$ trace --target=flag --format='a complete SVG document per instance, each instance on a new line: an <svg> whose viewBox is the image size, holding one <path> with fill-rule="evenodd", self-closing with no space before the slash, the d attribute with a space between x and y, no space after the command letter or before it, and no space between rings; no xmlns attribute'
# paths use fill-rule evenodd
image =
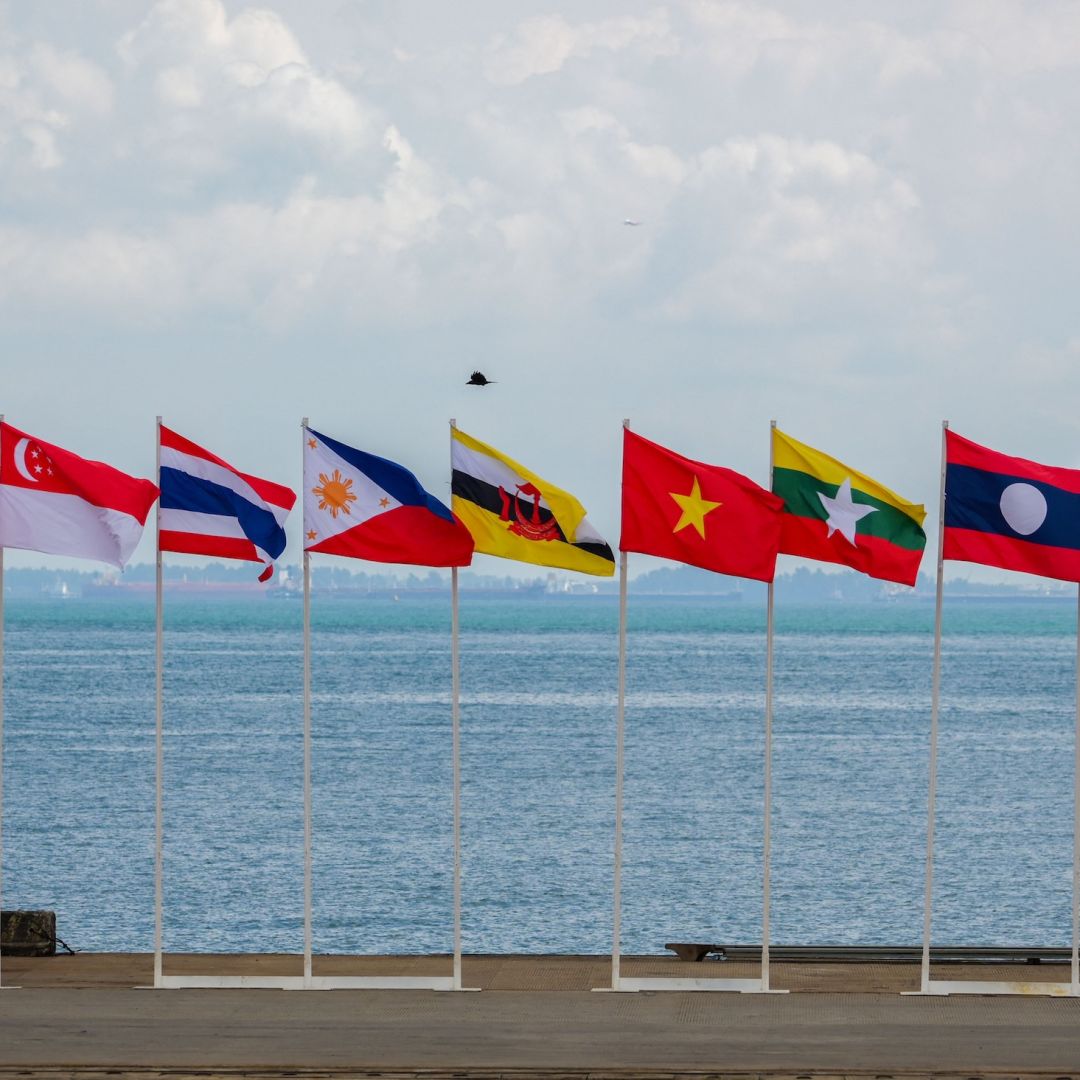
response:
<svg viewBox="0 0 1080 1080"><path fill-rule="evenodd" d="M151 481L130 476L106 464L81 458L73 453L29 435L6 423L0 425L0 546L101 560L122 569L139 541L158 490Z"/></svg>
<svg viewBox="0 0 1080 1080"><path fill-rule="evenodd" d="M520 561L602 576L614 575L614 556L609 546L587 521L584 508L572 495L552 485L489 446L454 428L452 432L452 508L474 537L475 551Z"/></svg>
<svg viewBox="0 0 1080 1080"><path fill-rule="evenodd" d="M971 562L1080 583L1080 470L1053 467L998 453L947 430L943 558Z"/></svg>
<svg viewBox="0 0 1080 1080"><path fill-rule="evenodd" d="M304 550L384 562L437 566L468 566L472 560L473 543L470 533L451 511L426 491L413 474L399 464L355 449L308 428L304 434Z"/></svg>
<svg viewBox="0 0 1080 1080"><path fill-rule="evenodd" d="M926 515L923 505L913 504L871 478L852 469L833 458L794 439L773 428L773 491L785 501L780 552L849 566L872 577L914 586L926 541L922 525Z"/></svg>
<svg viewBox="0 0 1080 1080"><path fill-rule="evenodd" d="M159 550L265 563L267 568L258 577L263 582L273 574L273 563L286 549L284 522L296 499L295 493L287 487L243 473L214 454L161 425L160 512Z"/></svg>
<svg viewBox="0 0 1080 1080"><path fill-rule="evenodd" d="M620 549L664 557L720 573L766 581L773 581L784 501L744 476L729 469L697 462L624 429L622 488L622 528Z"/></svg>

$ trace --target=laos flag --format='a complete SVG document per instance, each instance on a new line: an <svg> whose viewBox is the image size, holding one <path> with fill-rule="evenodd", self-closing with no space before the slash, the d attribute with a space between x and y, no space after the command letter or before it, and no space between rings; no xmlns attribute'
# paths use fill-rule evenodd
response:
<svg viewBox="0 0 1080 1080"><path fill-rule="evenodd" d="M304 550L381 562L422 565L436 567L470 565L474 546L471 534L455 515L422 487L416 477L403 466L346 445L307 428L304 433Z"/></svg>
<svg viewBox="0 0 1080 1080"><path fill-rule="evenodd" d="M1080 582L1080 470L1048 466L995 452L947 430L943 558L973 562L1073 582Z"/></svg>

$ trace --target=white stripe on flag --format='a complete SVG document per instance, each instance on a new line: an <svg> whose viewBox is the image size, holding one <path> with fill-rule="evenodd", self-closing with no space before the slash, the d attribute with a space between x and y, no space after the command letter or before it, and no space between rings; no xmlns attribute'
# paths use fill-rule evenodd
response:
<svg viewBox="0 0 1080 1080"><path fill-rule="evenodd" d="M290 511L264 499L238 474L215 463L184 453L173 448L162 446L161 451L161 467L170 468L224 487L236 493L257 507L264 507L272 513L279 526L283 526Z"/></svg>
<svg viewBox="0 0 1080 1080"><path fill-rule="evenodd" d="M180 532L215 537L246 540L247 538L236 517L227 515L215 515L164 507L161 511L160 521L162 530Z"/></svg>
<svg viewBox="0 0 1080 1080"><path fill-rule="evenodd" d="M96 559L122 569L130 557L143 532L143 526L131 515L116 510L96 506L76 495L35 490L0 483L0 545L45 553Z"/></svg>
<svg viewBox="0 0 1080 1080"><path fill-rule="evenodd" d="M524 479L501 461L466 446L458 440L452 440L452 468L496 487L502 486L509 494L514 494ZM550 510L550 506L542 496L539 505Z"/></svg>

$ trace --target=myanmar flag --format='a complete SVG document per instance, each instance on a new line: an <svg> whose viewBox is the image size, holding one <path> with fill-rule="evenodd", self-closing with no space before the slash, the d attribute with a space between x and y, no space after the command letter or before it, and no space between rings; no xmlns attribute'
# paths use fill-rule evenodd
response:
<svg viewBox="0 0 1080 1080"><path fill-rule="evenodd" d="M772 582L781 528L783 501L745 476L726 468L697 462L624 429L621 549L659 556L720 573Z"/></svg>
<svg viewBox="0 0 1080 1080"><path fill-rule="evenodd" d="M926 513L923 506L909 502L876 481L821 452L795 440L773 428L773 490L786 504L779 550L784 553L849 566L872 577L914 586L926 542L922 526Z"/></svg>
<svg viewBox="0 0 1080 1080"><path fill-rule="evenodd" d="M560 568L601 576L613 576L615 563L610 547L588 521L584 507L573 495L551 484L512 459L455 427L452 431L452 511L472 535L476 552L544 566Z"/></svg>

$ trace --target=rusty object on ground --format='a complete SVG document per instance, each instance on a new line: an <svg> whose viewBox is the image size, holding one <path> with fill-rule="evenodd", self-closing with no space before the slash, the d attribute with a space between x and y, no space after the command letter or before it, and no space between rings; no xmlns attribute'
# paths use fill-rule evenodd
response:
<svg viewBox="0 0 1080 1080"><path fill-rule="evenodd" d="M716 952L723 953L723 947L715 944L691 943L666 943L664 949L673 950L681 961L702 962L708 954Z"/></svg>
<svg viewBox="0 0 1080 1080"><path fill-rule="evenodd" d="M56 912L49 910L5 910L0 913L0 954L7 956L54 956L56 952Z"/></svg>

